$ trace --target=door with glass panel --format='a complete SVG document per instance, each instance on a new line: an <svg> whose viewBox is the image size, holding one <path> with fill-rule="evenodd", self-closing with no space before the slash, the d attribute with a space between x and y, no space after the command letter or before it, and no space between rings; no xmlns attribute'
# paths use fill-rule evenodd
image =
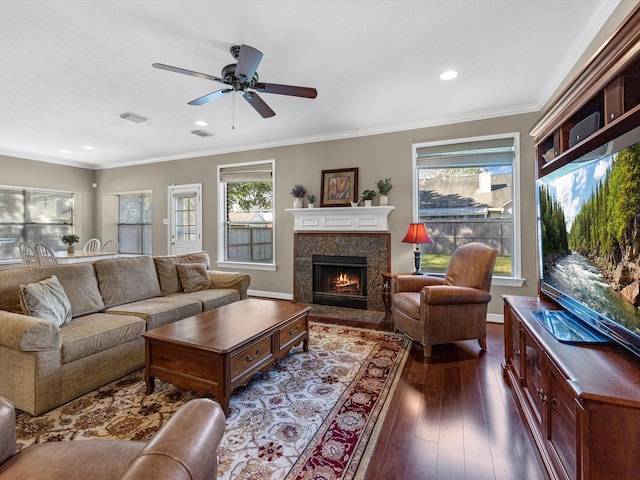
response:
<svg viewBox="0 0 640 480"><path fill-rule="evenodd" d="M201 184L194 184L190 185L169 186L170 215L169 254L182 254L190 252L202 251L202 237L201 233L202 213Z"/></svg>

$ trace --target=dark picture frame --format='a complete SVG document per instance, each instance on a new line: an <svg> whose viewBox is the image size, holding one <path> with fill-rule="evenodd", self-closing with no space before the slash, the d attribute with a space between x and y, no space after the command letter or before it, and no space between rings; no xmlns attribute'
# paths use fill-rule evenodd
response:
<svg viewBox="0 0 640 480"><path fill-rule="evenodd" d="M350 168L327 170L322 170L321 193L321 207L330 207L351 206L351 202L358 202L358 167Z"/></svg>

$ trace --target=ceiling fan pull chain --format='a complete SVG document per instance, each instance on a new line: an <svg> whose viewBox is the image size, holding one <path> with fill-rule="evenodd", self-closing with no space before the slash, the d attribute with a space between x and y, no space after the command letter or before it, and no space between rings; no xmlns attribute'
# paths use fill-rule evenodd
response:
<svg viewBox="0 0 640 480"><path fill-rule="evenodd" d="M236 129L235 128L235 94L232 94L232 130ZM233 93L235 93L234 91Z"/></svg>

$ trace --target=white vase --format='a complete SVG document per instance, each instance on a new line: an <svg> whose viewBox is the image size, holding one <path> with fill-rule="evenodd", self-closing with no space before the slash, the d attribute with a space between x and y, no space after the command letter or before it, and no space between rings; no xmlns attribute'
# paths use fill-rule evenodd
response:
<svg viewBox="0 0 640 480"><path fill-rule="evenodd" d="M303 200L300 198L294 198L293 207L294 208L302 208L303 206Z"/></svg>
<svg viewBox="0 0 640 480"><path fill-rule="evenodd" d="M315 208L315 204L313 203L308 203L308 208Z"/></svg>
<svg viewBox="0 0 640 480"><path fill-rule="evenodd" d="M371 207L372 205L372 200L364 200L364 206L367 207Z"/></svg>
<svg viewBox="0 0 640 480"><path fill-rule="evenodd" d="M380 195L379 200L379 205L382 206L386 206L389 204L387 195Z"/></svg>

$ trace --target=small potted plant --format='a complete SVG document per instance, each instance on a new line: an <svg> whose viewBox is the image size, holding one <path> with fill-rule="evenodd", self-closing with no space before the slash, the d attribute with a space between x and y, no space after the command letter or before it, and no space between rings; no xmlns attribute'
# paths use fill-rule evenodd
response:
<svg viewBox="0 0 640 480"><path fill-rule="evenodd" d="M302 208L303 204L303 199L306 193L306 189L300 184L297 184L292 187L291 192L292 196L294 197L294 201L293 208Z"/></svg>
<svg viewBox="0 0 640 480"><path fill-rule="evenodd" d="M308 208L313 208L316 206L314 205L315 199L315 195L311 194L308 194L307 196L308 204Z"/></svg>
<svg viewBox="0 0 640 480"><path fill-rule="evenodd" d="M362 193L361 197L365 204L365 207L371 207L373 198L377 195L375 191L367 189L362 192Z"/></svg>
<svg viewBox="0 0 640 480"><path fill-rule="evenodd" d="M74 252L74 244L78 242L79 242L79 236L75 234L67 234L69 235L64 235L60 236L60 238L63 244L67 245L67 250L68 254L73 254Z"/></svg>
<svg viewBox="0 0 640 480"><path fill-rule="evenodd" d="M388 195L393 186L390 178L386 178L378 181L376 185L380 194L379 205L388 205Z"/></svg>

